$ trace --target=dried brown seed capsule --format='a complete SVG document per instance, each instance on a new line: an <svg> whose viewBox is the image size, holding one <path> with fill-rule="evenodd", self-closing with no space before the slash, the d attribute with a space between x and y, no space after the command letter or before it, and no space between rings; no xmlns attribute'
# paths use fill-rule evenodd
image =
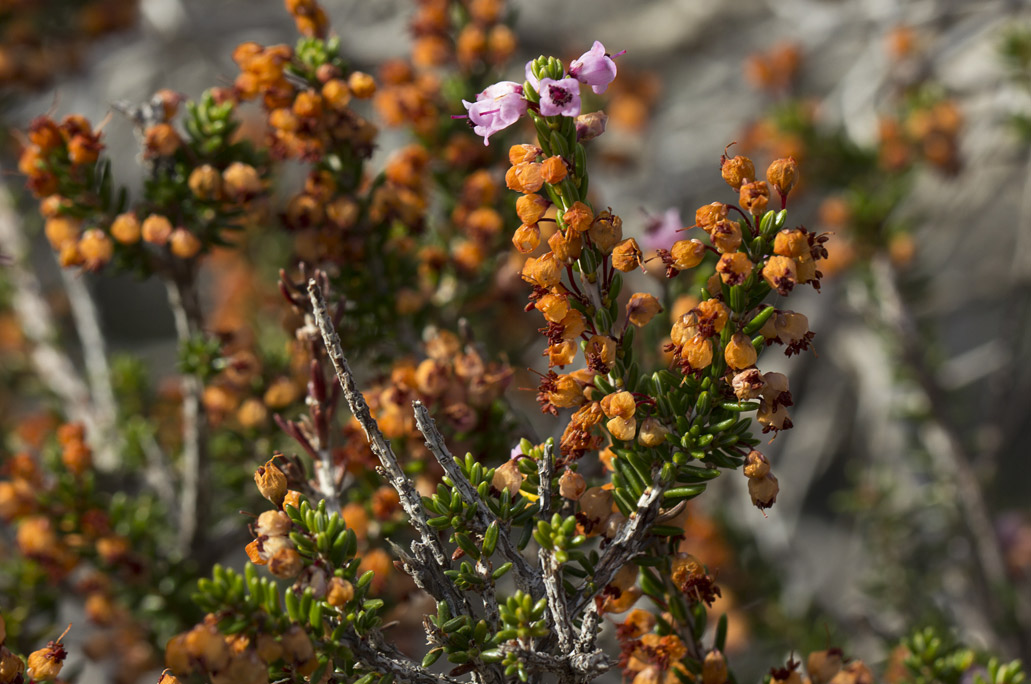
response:
<svg viewBox="0 0 1031 684"><path fill-rule="evenodd" d="M599 213L588 230L588 234L593 242L603 254L608 254L622 239L622 219L606 210Z"/></svg>
<svg viewBox="0 0 1031 684"><path fill-rule="evenodd" d="M630 298L626 306L627 317L630 323L638 327L642 327L650 322L656 315L663 310L658 300L655 296L648 293L634 293Z"/></svg>
<svg viewBox="0 0 1031 684"><path fill-rule="evenodd" d="M260 493L267 499L278 506L282 505L288 489L287 479L283 473L274 463L274 459L270 459L263 466L259 466L255 473L254 478Z"/></svg>
<svg viewBox="0 0 1031 684"><path fill-rule="evenodd" d="M779 490L779 485L776 477L769 471L763 478L749 479L748 484L748 489L753 505L762 510L769 508L775 503Z"/></svg>
<svg viewBox="0 0 1031 684"><path fill-rule="evenodd" d="M717 202L712 203L701 207L696 210L695 222L696 226L703 228L707 232L720 220L725 219L728 213L728 208L726 204Z"/></svg>
<svg viewBox="0 0 1031 684"><path fill-rule="evenodd" d="M637 242L634 238L629 238L624 240L615 246L612 253L612 263L615 268L623 272L627 272L632 271L639 267L641 263L642 252Z"/></svg>
<svg viewBox="0 0 1031 684"><path fill-rule="evenodd" d="M721 165L721 174L726 183L735 190L740 190L741 186L746 183L755 180L755 169L754 164L751 159L745 156L740 155L725 160Z"/></svg>
<svg viewBox="0 0 1031 684"><path fill-rule="evenodd" d="M789 193L797 183L799 174L797 162L791 157L776 160L769 165L766 174L767 182L776 189L782 198L786 198Z"/></svg>
<svg viewBox="0 0 1031 684"><path fill-rule="evenodd" d="M523 476L519 471L517 462L514 460L510 460L500 466L496 469L491 483L493 488L500 492L507 490L513 498L517 495L523 481Z"/></svg>
<svg viewBox="0 0 1031 684"><path fill-rule="evenodd" d="M56 679L60 673L64 661L67 657L67 652L60 642L70 629L71 624L57 640L49 642L45 648L32 652L27 658L28 666L26 672L31 679L44 681Z"/></svg>
<svg viewBox="0 0 1031 684"><path fill-rule="evenodd" d="M767 458L760 452L756 450L751 450L747 456L743 470L744 475L751 479L760 479L765 477L770 471L770 466Z"/></svg>
<svg viewBox="0 0 1031 684"><path fill-rule="evenodd" d="M741 186L739 199L741 206L757 217L766 211L769 198L769 189L765 181L755 181Z"/></svg>
<svg viewBox="0 0 1031 684"><path fill-rule="evenodd" d="M763 268L763 276L767 283L781 295L788 295L797 282L797 275L795 262L792 258L784 256L771 256Z"/></svg>
<svg viewBox="0 0 1031 684"><path fill-rule="evenodd" d="M712 650L706 654L703 662L702 673L702 684L725 684L728 680L728 670L725 657L719 650Z"/></svg>
<svg viewBox="0 0 1031 684"><path fill-rule="evenodd" d="M811 652L806 660L807 671L813 684L828 684L841 669L843 664L842 650L835 648Z"/></svg>
<svg viewBox="0 0 1031 684"><path fill-rule="evenodd" d="M568 227L580 233L590 230L595 218L593 212L587 205L577 200L563 215L563 220Z"/></svg>
<svg viewBox="0 0 1031 684"><path fill-rule="evenodd" d="M571 230L567 230L564 234L562 231L557 231L549 238L548 243L557 260L566 264L570 264L578 259L582 251L583 241L581 235L575 231Z"/></svg>
<svg viewBox="0 0 1031 684"><path fill-rule="evenodd" d="M638 436L638 442L645 447L655 447L663 444L669 431L659 420L654 417L650 417L642 421L640 430Z"/></svg>
<svg viewBox="0 0 1031 684"><path fill-rule="evenodd" d="M576 472L567 469L559 479L559 493L563 498L575 501L580 499L586 490L586 484L584 478Z"/></svg>

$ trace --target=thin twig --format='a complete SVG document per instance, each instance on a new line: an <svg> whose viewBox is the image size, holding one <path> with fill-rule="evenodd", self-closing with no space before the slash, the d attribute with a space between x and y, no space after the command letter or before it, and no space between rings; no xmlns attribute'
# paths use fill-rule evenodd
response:
<svg viewBox="0 0 1031 684"><path fill-rule="evenodd" d="M60 398L65 414L70 420L82 422L86 426L91 446L95 444L99 434L88 387L71 360L57 345L58 334L51 310L44 297L41 284L35 273L27 264L30 254L30 248L20 218L16 213L11 195L5 186L0 186L0 251L11 260L5 268L7 278L13 287L12 305L26 338L30 341L30 358L39 376L50 390Z"/></svg>
<svg viewBox="0 0 1031 684"><path fill-rule="evenodd" d="M308 279L308 289L316 324L322 337L348 405L364 431L371 448L378 458L386 477L398 492L402 506L409 520L440 567L450 567L441 544L434 530L430 527L418 493L413 483L403 471L396 456L371 415L368 405L356 384L353 374L343 353L341 342L329 318L324 297L315 279Z"/></svg>
<svg viewBox="0 0 1031 684"><path fill-rule="evenodd" d="M95 462L98 469L106 471L114 470L120 461L119 450L122 441L117 426L118 411L112 384L110 368L107 357L105 340L99 324L99 316L92 296L81 274L62 268L61 275L81 347L98 433L95 440L97 445Z"/></svg>
<svg viewBox="0 0 1031 684"><path fill-rule="evenodd" d="M443 674L434 674L408 658L394 646L386 642L378 631L361 638L352 631L347 630L341 638L341 643L351 650L359 661L369 670L384 674L392 674L395 680L407 684L459 684L460 680Z"/></svg>
<svg viewBox="0 0 1031 684"><path fill-rule="evenodd" d="M426 440L426 444L460 495L468 504L477 507L476 519L481 532L492 524L502 525L479 496L476 490L462 472L458 464L447 448L442 437L424 405L419 401L414 401L413 405L417 427ZM498 548L506 559L512 563L516 573L516 580L518 587L536 597L541 596L544 592L542 579L522 554L505 529L501 527L498 541Z"/></svg>
<svg viewBox="0 0 1031 684"><path fill-rule="evenodd" d="M208 485L206 451L207 419L202 407L203 384L198 376L191 374L184 374L181 380L182 394L182 476L179 508L178 547L183 554L190 554L202 544L205 533L204 521L207 506L205 493ZM202 318L195 283L195 270L188 270L174 273L165 280L169 303L173 313L178 341L180 346L201 332Z"/></svg>
<svg viewBox="0 0 1031 684"><path fill-rule="evenodd" d="M588 618L599 610L594 598L599 590L610 583L619 571L634 558L641 553L648 542L647 532L657 517L666 486L656 481L643 493L637 503L637 508L620 527L615 537L596 566L594 575L583 585L578 593L579 597L571 610L572 616L576 616L587 610L578 642L578 650L585 652L592 650L596 634L595 630L586 631L589 624L597 625L597 621L592 619L589 623ZM594 586L594 591L590 591L588 585Z"/></svg>

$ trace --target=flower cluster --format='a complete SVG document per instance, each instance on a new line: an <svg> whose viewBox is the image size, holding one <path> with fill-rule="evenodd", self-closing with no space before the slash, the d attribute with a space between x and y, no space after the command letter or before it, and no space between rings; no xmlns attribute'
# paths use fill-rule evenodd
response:
<svg viewBox="0 0 1031 684"><path fill-rule="evenodd" d="M613 57L606 52L602 43L595 41L593 47L571 63L567 72L557 60L531 60L525 67L526 81L522 84L510 81L502 81L488 87L478 94L474 103L462 100L475 133L483 137L485 145L489 144L490 136L516 123L530 110L544 117L561 116L575 118L581 114L580 84L590 85L595 93L602 94L615 78L617 70Z"/></svg>

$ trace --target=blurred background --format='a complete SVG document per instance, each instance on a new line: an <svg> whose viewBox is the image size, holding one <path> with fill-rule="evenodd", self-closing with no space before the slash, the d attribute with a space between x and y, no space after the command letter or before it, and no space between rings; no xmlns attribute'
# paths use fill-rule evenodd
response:
<svg viewBox="0 0 1031 684"><path fill-rule="evenodd" d="M502 77L521 81L523 62L542 53L574 58L598 39L619 57L619 77L599 104L609 114L608 132L592 146L595 205L612 207L624 217L624 232L642 242L672 225L690 226L699 205L735 199L719 176L720 154L749 154L760 169L777 157L794 156L801 164L802 184L791 202L792 218L811 230L835 232L822 291L794 295L793 308L809 316L815 351L771 360L792 381L794 429L778 435L766 449L781 482L781 494L767 518L751 505L740 478L724 477L702 502L693 554L722 568L742 680L756 680L773 657L846 643L848 653L883 666L892 656L885 646L917 624L936 624L1011 657L1031 657L1031 468L1028 464L1031 402L1031 4L1017 1L641 0L527 0L512 4L518 48ZM230 85L237 71L230 57L236 43L293 43L294 30L279 0L142 0L135 11L118 2L94 3L113 31L73 46L45 64L17 49L13 30L3 35L1 66L18 74L0 97L4 127L22 130L43 111L77 112L101 121L117 101L142 101L161 87L196 97L210 84ZM160 282L83 276L94 293L109 348L139 355L160 375L174 373L173 320ZM325 0L325 8L353 64L375 75L383 61L410 55L412 3L395 0ZM128 125L114 114L104 133L117 173L132 184L137 144ZM34 249L34 268L47 291L60 289L62 277L40 235ZM386 127L371 165L379 169L408 134ZM538 421L531 394L514 389L532 383L519 371L509 392L529 422ZM661 268L634 283L639 290L661 291ZM5 183L21 192L8 161ZM514 367L540 364L532 351Z"/></svg>

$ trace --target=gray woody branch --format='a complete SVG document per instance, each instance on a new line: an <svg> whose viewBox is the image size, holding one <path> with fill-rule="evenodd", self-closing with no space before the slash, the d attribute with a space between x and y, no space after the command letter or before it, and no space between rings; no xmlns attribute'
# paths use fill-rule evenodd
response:
<svg viewBox="0 0 1031 684"><path fill-rule="evenodd" d="M477 508L476 523L483 530L493 523L501 524L479 496L476 490L462 472L458 464L447 448L442 437L424 405L416 400L413 404L417 427L426 439L427 446L466 503ZM499 534L498 547L505 559L513 563L518 587L536 597L543 594L543 584L540 576L521 553L507 534Z"/></svg>

